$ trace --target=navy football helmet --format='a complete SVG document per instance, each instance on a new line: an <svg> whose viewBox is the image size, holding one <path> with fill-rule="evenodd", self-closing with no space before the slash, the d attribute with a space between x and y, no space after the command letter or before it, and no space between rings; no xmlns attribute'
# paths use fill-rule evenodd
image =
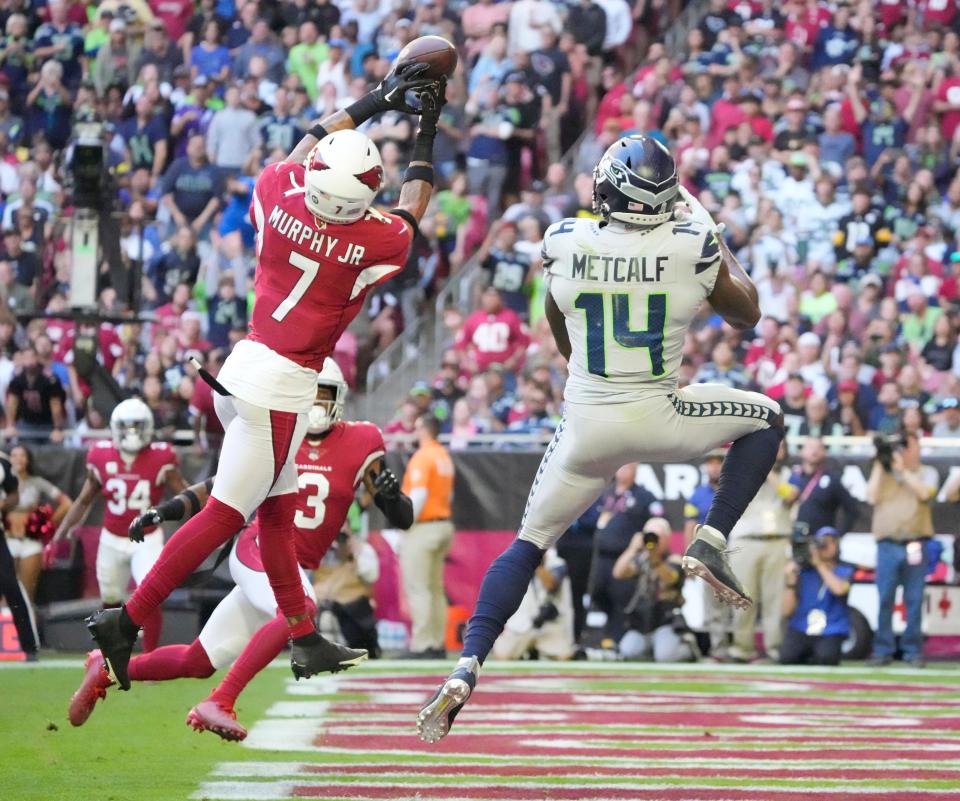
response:
<svg viewBox="0 0 960 801"><path fill-rule="evenodd" d="M593 211L605 220L614 220L631 225L649 227L659 225L671 219L674 207L679 195L679 181L675 160L667 148L656 139L643 135L624 136L608 148L593 173Z"/></svg>

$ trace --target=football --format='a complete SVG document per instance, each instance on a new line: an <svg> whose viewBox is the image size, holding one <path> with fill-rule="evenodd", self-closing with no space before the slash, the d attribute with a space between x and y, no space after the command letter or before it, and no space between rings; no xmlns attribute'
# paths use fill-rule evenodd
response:
<svg viewBox="0 0 960 801"><path fill-rule="evenodd" d="M458 62L458 55L454 46L449 41L439 36L429 35L417 38L407 44L398 54L395 65L399 66L409 62L418 63L426 63L430 65L429 69L425 72L425 77L436 80L453 75Z"/></svg>

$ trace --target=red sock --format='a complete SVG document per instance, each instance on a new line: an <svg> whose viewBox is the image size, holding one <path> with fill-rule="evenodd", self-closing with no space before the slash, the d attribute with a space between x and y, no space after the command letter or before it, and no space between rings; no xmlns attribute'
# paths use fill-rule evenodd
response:
<svg viewBox="0 0 960 801"><path fill-rule="evenodd" d="M154 650L158 647L162 629L163 619L161 610L158 608L149 613L143 622L143 650L145 654Z"/></svg>
<svg viewBox="0 0 960 801"><path fill-rule="evenodd" d="M132 681L161 681L179 678L207 678L215 672L207 654L198 639L189 645L180 644L162 647L147 653L136 656L129 662L129 675Z"/></svg>
<svg viewBox="0 0 960 801"><path fill-rule="evenodd" d="M289 493L267 498L261 505L258 512L260 552L263 564L280 611L285 618L296 617L305 614L305 598L296 555L293 524L296 507L296 494ZM292 636L299 637L314 631L313 622L307 619L290 628Z"/></svg>
<svg viewBox="0 0 960 801"><path fill-rule="evenodd" d="M215 690L211 693L210 698L226 708L232 709L239 695L256 674L264 668L281 653L291 633L282 613L258 630ZM305 599L311 618L316 608L310 599Z"/></svg>
<svg viewBox="0 0 960 801"><path fill-rule="evenodd" d="M243 526L244 520L241 513L211 496L203 509L180 528L166 544L158 559L125 606L130 619L137 625L143 625L151 611L158 608L174 589L184 580L219 546L223 544Z"/></svg>

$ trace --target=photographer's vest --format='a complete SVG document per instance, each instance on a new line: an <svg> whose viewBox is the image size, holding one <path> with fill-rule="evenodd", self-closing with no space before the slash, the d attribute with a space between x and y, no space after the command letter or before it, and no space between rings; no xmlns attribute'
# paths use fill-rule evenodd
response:
<svg viewBox="0 0 960 801"><path fill-rule="evenodd" d="M929 502L920 501L914 491L904 483L896 480L890 473L884 473L879 487L878 500L873 512L872 531L877 540L886 539L903 542L922 537L930 537L934 534L931 506ZM920 474L927 472L926 466L920 466Z"/></svg>

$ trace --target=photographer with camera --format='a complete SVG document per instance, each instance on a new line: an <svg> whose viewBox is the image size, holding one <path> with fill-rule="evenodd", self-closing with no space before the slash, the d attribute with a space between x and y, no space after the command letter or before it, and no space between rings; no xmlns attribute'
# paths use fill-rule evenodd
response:
<svg viewBox="0 0 960 801"><path fill-rule="evenodd" d="M688 630L681 615L683 574L679 557L670 555L669 544L671 529L669 522L660 516L648 520L641 533L635 534L628 547L618 559L613 569L613 576L619 580L635 579L635 590L624 611L627 629L619 643L620 654L624 659L631 660L653 657L655 662L679 662L696 661L696 653L693 646L681 637Z"/></svg>
<svg viewBox="0 0 960 801"><path fill-rule="evenodd" d="M838 665L841 657L841 647L849 632L849 621L847 599L854 567L839 561L839 533L832 526L823 526L804 542L794 540L793 557L786 569L787 578L782 601L782 613L788 620L787 628L780 650L780 664Z"/></svg>
<svg viewBox="0 0 960 801"><path fill-rule="evenodd" d="M353 533L349 522L345 522L333 545L326 553L313 575L313 584L321 617L320 627L325 633L334 627L328 624L325 613L332 614L341 637L331 630L332 639L346 643L350 648L365 648L372 659L379 658L381 651L379 644L374 610L371 603L372 589L380 574L379 560L373 547L359 536Z"/></svg>
<svg viewBox="0 0 960 801"><path fill-rule="evenodd" d="M494 644L493 655L495 659L512 660L521 659L535 649L538 656L556 660L568 660L572 658L576 649L573 633L573 603L571 586L566 563L552 547L546 551L540 564L537 568L517 611L507 622L503 632Z"/></svg>
<svg viewBox="0 0 960 801"><path fill-rule="evenodd" d="M926 569L926 549L933 535L931 503L937 492L940 477L933 467L921 464L919 440L914 433L902 433L875 437L876 455L867 487L867 500L873 507L872 532L877 541L876 583L879 596L879 606L877 631L873 641L873 654L868 663L873 666L883 666L892 663L895 647L892 625L893 610L897 587L903 586L903 601L906 608L906 628L901 638L901 647L904 661L916 667L924 667L922 632L922 606Z"/></svg>

